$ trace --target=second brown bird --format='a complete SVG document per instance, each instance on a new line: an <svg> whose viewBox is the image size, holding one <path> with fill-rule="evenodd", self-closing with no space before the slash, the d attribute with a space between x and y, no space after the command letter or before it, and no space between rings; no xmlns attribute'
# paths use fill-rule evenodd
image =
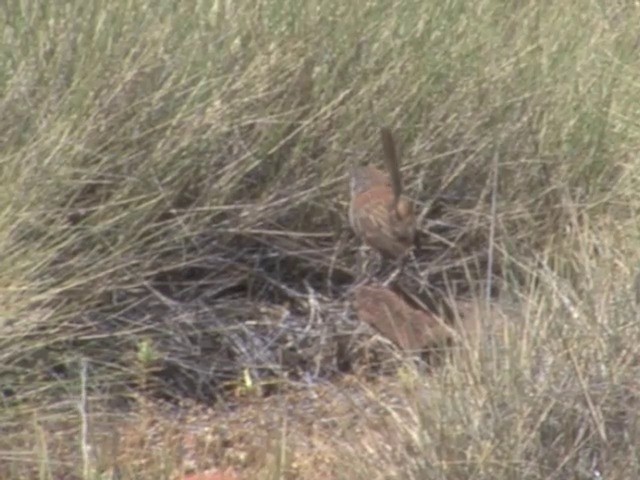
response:
<svg viewBox="0 0 640 480"><path fill-rule="evenodd" d="M378 251L386 258L395 259L403 258L416 244L416 236L415 219L412 202L402 195L402 185L395 145L391 131L387 128L381 128L381 134L385 163L389 174L371 166L352 168L350 176L350 187L351 199L349 213L349 221L354 232L367 244Z"/></svg>

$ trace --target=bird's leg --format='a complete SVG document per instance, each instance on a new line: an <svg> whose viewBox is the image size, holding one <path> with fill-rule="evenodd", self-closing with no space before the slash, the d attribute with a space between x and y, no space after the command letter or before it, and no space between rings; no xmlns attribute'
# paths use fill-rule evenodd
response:
<svg viewBox="0 0 640 480"><path fill-rule="evenodd" d="M393 268L391 272L383 283L383 286L386 287L395 281L400 274L403 270L405 266L406 262L406 257L403 256L393 262Z"/></svg>
<svg viewBox="0 0 640 480"><path fill-rule="evenodd" d="M384 259L380 253L376 251L372 251L368 258L367 269L367 274L369 279L376 277L380 274L380 272L384 265Z"/></svg>
<svg viewBox="0 0 640 480"><path fill-rule="evenodd" d="M400 273L401 273L402 269L401 267L396 267L398 268L395 268L383 283L382 285L385 287L389 286L390 284L394 282Z"/></svg>
<svg viewBox="0 0 640 480"><path fill-rule="evenodd" d="M359 283L366 277L365 273L366 267L366 259L364 250L364 246L360 246L356 254L356 282Z"/></svg>
<svg viewBox="0 0 640 480"><path fill-rule="evenodd" d="M356 279L357 283L368 283L379 268L379 256L377 252L371 251L368 247L363 245L359 249L356 257L357 271L357 275Z"/></svg>
<svg viewBox="0 0 640 480"><path fill-rule="evenodd" d="M429 281L426 273L422 271L420 265L417 260L414 249L411 249L405 258L404 257L405 263L409 264L412 272L415 272L413 277L420 281L419 282L421 290L425 288L429 285Z"/></svg>
<svg viewBox="0 0 640 480"><path fill-rule="evenodd" d="M443 291L442 288L437 286L432 283L428 274L428 270L424 271L421 269L413 251L408 254L412 272L408 276L415 286L417 282L417 288L414 287L414 293L416 293L430 310L443 318L450 321L455 318L454 311L449 301L448 291Z"/></svg>

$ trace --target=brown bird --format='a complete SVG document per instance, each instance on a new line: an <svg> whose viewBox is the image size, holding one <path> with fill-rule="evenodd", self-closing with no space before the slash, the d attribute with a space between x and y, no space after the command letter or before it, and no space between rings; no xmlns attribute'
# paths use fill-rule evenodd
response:
<svg viewBox="0 0 640 480"><path fill-rule="evenodd" d="M439 315L425 305L420 298L396 284L389 288L379 284L359 285L355 291L354 306L358 319L373 327L401 348L407 350L417 350L443 343L449 343L454 336L454 331L451 325Z"/></svg>
<svg viewBox="0 0 640 480"><path fill-rule="evenodd" d="M351 200L349 212L350 225L358 237L385 257L392 259L402 259L416 244L415 219L412 202L402 195L402 185L395 145L391 131L386 127L381 129L381 135L387 174L372 166L352 168L350 176L350 186Z"/></svg>

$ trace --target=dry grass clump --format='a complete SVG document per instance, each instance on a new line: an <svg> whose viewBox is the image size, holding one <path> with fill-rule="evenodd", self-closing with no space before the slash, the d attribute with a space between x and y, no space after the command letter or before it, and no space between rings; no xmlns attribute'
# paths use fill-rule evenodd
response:
<svg viewBox="0 0 640 480"><path fill-rule="evenodd" d="M432 284L449 295L513 302L527 320L472 361L461 360L429 381L429 395L410 408L374 442L343 444L331 436L326 442L347 466L343 478L392 478L545 478L607 466L610 478L633 478L635 462L636 317L626 290L637 261L640 177L638 7L633 2L585 3L496 2L353 1L294 2L289 0L168 2L90 0L73 4L10 2L0 9L0 400L0 426L16 433L26 412L35 418L29 444L18 454L0 445L0 459L10 460L9 478L22 473L20 462L39 458L42 478L49 476L55 450L36 419L51 415L66 424L78 393L83 390L97 404L141 392L209 400L223 392L276 391L285 384L313 383L387 357L390 350L357 323L349 307L354 277L356 241L346 232L346 168L350 161L381 163L377 134L380 123L392 125L402 152L407 194L415 198L430 240L419 263ZM384 450L385 434L407 439L401 448ZM84 358L88 366L87 386L78 386Z"/></svg>

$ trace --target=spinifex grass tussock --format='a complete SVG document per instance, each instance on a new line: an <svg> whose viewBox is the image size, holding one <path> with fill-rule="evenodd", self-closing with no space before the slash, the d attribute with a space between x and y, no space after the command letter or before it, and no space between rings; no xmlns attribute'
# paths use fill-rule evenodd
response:
<svg viewBox="0 0 640 480"><path fill-rule="evenodd" d="M291 0L173 2L87 0L83 2L8 2L0 8L0 378L7 421L19 409L39 407L48 399L77 397L80 357L89 359L89 390L96 401L132 387L208 399L230 384L234 391L261 383L266 376L282 379L323 377L353 361L349 334L355 327L344 300L354 277L355 240L346 233L346 168L351 161L381 163L377 132L381 123L393 126L401 151L406 190L423 211L437 203L427 223L433 234L419 262L435 281L469 293L488 277L511 297L535 295L541 307L528 333L532 341L517 344L519 355L508 375L477 373L469 389L445 389L437 408L465 408L465 417L443 410L439 425L448 425L437 441L420 442L432 465L445 457L460 466L450 478L509 478L505 465L516 465L521 478L541 478L564 470L584 444L595 450L610 440L607 423L632 377L632 340L631 312L619 289L632 276L638 243L640 112L638 33L640 12L633 2L467 2ZM517 393L515 373L541 355L554 361L532 396ZM571 444L533 444L533 432L545 424L546 415L571 423ZM505 461L493 470L474 461L492 455ZM549 470L521 469L523 457ZM636 438L629 426L620 428L629 439ZM466 378L449 371L459 386Z"/></svg>

